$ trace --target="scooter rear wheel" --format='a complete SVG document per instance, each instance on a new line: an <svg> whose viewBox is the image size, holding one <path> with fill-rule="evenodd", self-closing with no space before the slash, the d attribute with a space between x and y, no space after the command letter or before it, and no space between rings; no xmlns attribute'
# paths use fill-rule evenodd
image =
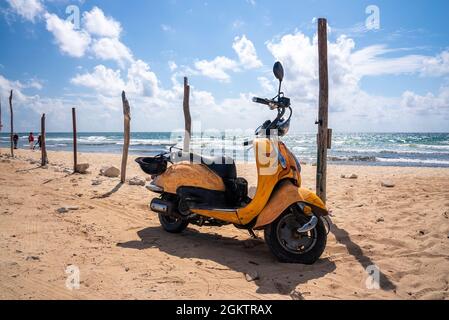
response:
<svg viewBox="0 0 449 320"><path fill-rule="evenodd" d="M291 263L312 264L318 260L325 248L327 240L327 233L325 227L321 218L319 218L316 227L310 231L305 233L298 233L296 230L311 219L307 216L294 204L285 211L272 223L266 226L264 232L265 240L271 252L282 262Z"/></svg>
<svg viewBox="0 0 449 320"><path fill-rule="evenodd" d="M189 223L188 221L183 219L178 218L174 218L160 213L158 214L159 220L164 230L170 233L180 233L186 229Z"/></svg>

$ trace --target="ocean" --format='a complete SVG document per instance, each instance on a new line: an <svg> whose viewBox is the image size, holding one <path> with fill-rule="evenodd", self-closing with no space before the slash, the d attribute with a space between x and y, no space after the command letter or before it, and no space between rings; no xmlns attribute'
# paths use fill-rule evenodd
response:
<svg viewBox="0 0 449 320"><path fill-rule="evenodd" d="M336 164L405 166L428 167L449 167L449 133L337 133L333 132L332 148L328 152L329 163ZM254 159L253 150L243 146L243 141L251 137L243 136L228 137L214 136L192 136L192 147L194 151L203 150L203 154L208 155L224 153L239 161ZM154 155L166 151L172 146L182 146L182 140L178 137L173 137L169 132L136 132L131 134L130 154L146 156ZM78 133L78 152L92 152L121 153L123 145L123 133L104 133L84 132L86 133ZM316 162L316 134L298 133L281 138L300 160L309 163ZM72 151L72 133L47 133L47 147L49 151ZM0 137L0 147L9 148L9 133L1 132ZM19 148L28 148L27 133L19 133Z"/></svg>

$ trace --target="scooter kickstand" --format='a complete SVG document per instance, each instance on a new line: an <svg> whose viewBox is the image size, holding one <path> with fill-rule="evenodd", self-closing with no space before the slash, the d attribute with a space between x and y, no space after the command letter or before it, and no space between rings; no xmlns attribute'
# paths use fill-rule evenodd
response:
<svg viewBox="0 0 449 320"><path fill-rule="evenodd" d="M248 231L250 235L253 239L259 239L258 237L252 229L248 229Z"/></svg>

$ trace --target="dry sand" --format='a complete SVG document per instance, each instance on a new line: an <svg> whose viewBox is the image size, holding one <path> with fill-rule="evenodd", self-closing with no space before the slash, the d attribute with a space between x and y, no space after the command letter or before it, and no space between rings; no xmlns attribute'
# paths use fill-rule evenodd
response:
<svg viewBox="0 0 449 320"><path fill-rule="evenodd" d="M449 299L449 169L346 166L330 166L328 181L328 205L332 211L333 226L324 255L315 265L309 266L278 263L262 241L251 240L248 234L231 226L216 228L192 226L181 235L168 234L161 229L157 217L146 208L154 195L143 187L118 184L118 179L97 178L100 166L110 164L120 167L120 156L105 154L81 154L78 161L91 163L90 175L72 175L62 172L61 168L70 167L71 154L62 152L49 152L50 166L46 169L39 168L31 159L39 160L40 152L17 150L18 159L6 160L7 149L1 149L0 165L0 299L303 299ZM80 271L80 289L66 289L66 266L76 265ZM381 289L366 288L367 267L374 264L380 268ZM256 182L255 167L248 164L240 164L238 170L253 186ZM314 167L305 164L303 168L303 186L312 187L314 182ZM131 158L128 177L145 176ZM79 206L78 210L62 214L55 211L62 206ZM245 273L256 271L261 278L249 283L245 278ZM380 182L386 179L397 184L394 188L381 187ZM357 180L341 179L341 174L358 174ZM92 180L101 179L101 185L93 186ZM109 192L110 197L100 198Z"/></svg>

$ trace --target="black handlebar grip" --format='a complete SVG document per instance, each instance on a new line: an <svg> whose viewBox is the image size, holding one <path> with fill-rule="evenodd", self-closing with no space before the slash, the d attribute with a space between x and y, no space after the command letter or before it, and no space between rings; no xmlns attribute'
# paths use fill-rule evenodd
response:
<svg viewBox="0 0 449 320"><path fill-rule="evenodd" d="M256 103L264 104L268 105L269 103L270 102L266 99L255 97L253 97L252 101Z"/></svg>

